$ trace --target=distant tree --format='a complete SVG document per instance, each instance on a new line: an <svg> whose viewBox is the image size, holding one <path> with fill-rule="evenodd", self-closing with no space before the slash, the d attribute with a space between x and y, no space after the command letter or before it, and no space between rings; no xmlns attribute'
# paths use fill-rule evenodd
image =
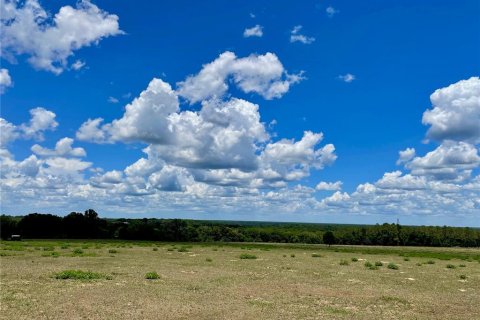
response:
<svg viewBox="0 0 480 320"><path fill-rule="evenodd" d="M323 242L328 245L330 246L336 242L336 240L335 236L332 231L328 231L323 234Z"/></svg>

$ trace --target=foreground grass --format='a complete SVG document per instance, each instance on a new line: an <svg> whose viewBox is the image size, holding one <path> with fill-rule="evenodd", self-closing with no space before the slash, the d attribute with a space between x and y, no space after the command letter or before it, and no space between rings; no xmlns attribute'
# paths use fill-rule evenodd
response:
<svg viewBox="0 0 480 320"><path fill-rule="evenodd" d="M315 245L214 243L180 244L134 241L106 241L63 240L59 241L40 241L0 242L1 265L0 276L2 287L0 292L1 319L172 319L318 319L472 319L472 315L480 314L480 264L477 258L480 254L479 249L378 247L330 247Z"/></svg>

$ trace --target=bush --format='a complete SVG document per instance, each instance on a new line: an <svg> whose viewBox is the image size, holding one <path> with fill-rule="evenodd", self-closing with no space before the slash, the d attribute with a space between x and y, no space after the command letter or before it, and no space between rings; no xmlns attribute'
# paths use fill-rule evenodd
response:
<svg viewBox="0 0 480 320"><path fill-rule="evenodd" d="M402 260L406 261L410 261L410 258L406 257Z"/></svg>
<svg viewBox="0 0 480 320"><path fill-rule="evenodd" d="M291 254L290 257L295 258L295 254Z"/></svg>
<svg viewBox="0 0 480 320"><path fill-rule="evenodd" d="M397 270L400 268L394 263L389 263L387 267L388 268L393 270Z"/></svg>
<svg viewBox="0 0 480 320"><path fill-rule="evenodd" d="M145 274L145 279L152 280L158 279L161 277L157 274L159 273L153 272L149 272Z"/></svg>
<svg viewBox="0 0 480 320"><path fill-rule="evenodd" d="M73 252L74 255L80 255L84 253L84 251L82 249L78 248L76 249L74 249Z"/></svg>
<svg viewBox="0 0 480 320"><path fill-rule="evenodd" d="M322 255L315 253L314 253L310 256L315 257L322 257Z"/></svg>
<svg viewBox="0 0 480 320"><path fill-rule="evenodd" d="M154 247L152 250L154 251L158 251L158 248Z"/></svg>
<svg viewBox="0 0 480 320"><path fill-rule="evenodd" d="M102 274L89 271L73 270L66 270L55 274L55 278L58 279L65 279L84 280L89 280L105 278L105 275Z"/></svg>
<svg viewBox="0 0 480 320"><path fill-rule="evenodd" d="M341 260L339 264L345 266L349 265L349 262L346 260Z"/></svg>
<svg viewBox="0 0 480 320"><path fill-rule="evenodd" d="M379 269L378 266L374 265L370 262L366 261L364 265L367 268L371 270L377 270Z"/></svg>
<svg viewBox="0 0 480 320"><path fill-rule="evenodd" d="M431 260L427 261L427 264L435 264L435 261Z"/></svg>
<svg viewBox="0 0 480 320"><path fill-rule="evenodd" d="M461 278L459 279L466 280L467 278L467 276L463 274L459 276Z"/></svg>
<svg viewBox="0 0 480 320"><path fill-rule="evenodd" d="M213 261L212 258L206 258L206 260L205 258L206 262L212 262Z"/></svg>
<svg viewBox="0 0 480 320"><path fill-rule="evenodd" d="M375 264L375 266L383 266L383 263L380 261L376 261Z"/></svg>
<svg viewBox="0 0 480 320"><path fill-rule="evenodd" d="M448 264L447 263L446 268L451 269L455 269L456 267L456 266L452 264Z"/></svg>
<svg viewBox="0 0 480 320"><path fill-rule="evenodd" d="M358 258L354 257L350 259L352 260L350 261L354 262L358 262Z"/></svg>
<svg viewBox="0 0 480 320"><path fill-rule="evenodd" d="M422 266L422 263L416 263L416 266Z"/></svg>
<svg viewBox="0 0 480 320"><path fill-rule="evenodd" d="M109 249L108 253L109 252L110 254L114 254L119 252L118 251L114 249Z"/></svg>
<svg viewBox="0 0 480 320"><path fill-rule="evenodd" d="M176 251L181 252L189 252L188 248L186 247L181 247Z"/></svg>
<svg viewBox="0 0 480 320"><path fill-rule="evenodd" d="M257 257L255 255L247 253L243 253L238 257L241 259L257 259Z"/></svg>

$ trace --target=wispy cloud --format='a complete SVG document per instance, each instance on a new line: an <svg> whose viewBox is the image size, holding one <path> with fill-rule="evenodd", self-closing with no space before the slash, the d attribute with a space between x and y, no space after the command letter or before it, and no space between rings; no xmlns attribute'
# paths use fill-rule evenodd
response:
<svg viewBox="0 0 480 320"><path fill-rule="evenodd" d="M246 28L244 31L243 36L247 38L248 37L262 37L263 35L263 27L257 24L257 25L251 28Z"/></svg>
<svg viewBox="0 0 480 320"><path fill-rule="evenodd" d="M313 37L309 37L302 34L300 34L300 32L303 27L302 25L297 25L291 30L290 41L292 43L296 42L300 42L304 44L310 44L314 42L315 40L315 38Z"/></svg>
<svg viewBox="0 0 480 320"><path fill-rule="evenodd" d="M350 73L348 73L344 75L339 75L338 78L339 79L347 83L350 83L356 79L356 76Z"/></svg>

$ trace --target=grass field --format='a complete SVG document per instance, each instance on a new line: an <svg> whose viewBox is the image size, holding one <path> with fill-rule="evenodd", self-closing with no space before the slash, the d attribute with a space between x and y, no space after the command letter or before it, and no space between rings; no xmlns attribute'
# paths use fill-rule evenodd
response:
<svg viewBox="0 0 480 320"><path fill-rule="evenodd" d="M148 242L94 241L61 241L0 242L1 276L1 319L353 319L477 319L480 312L480 249L441 248L367 247L331 247L311 245L239 244L176 244Z"/></svg>

